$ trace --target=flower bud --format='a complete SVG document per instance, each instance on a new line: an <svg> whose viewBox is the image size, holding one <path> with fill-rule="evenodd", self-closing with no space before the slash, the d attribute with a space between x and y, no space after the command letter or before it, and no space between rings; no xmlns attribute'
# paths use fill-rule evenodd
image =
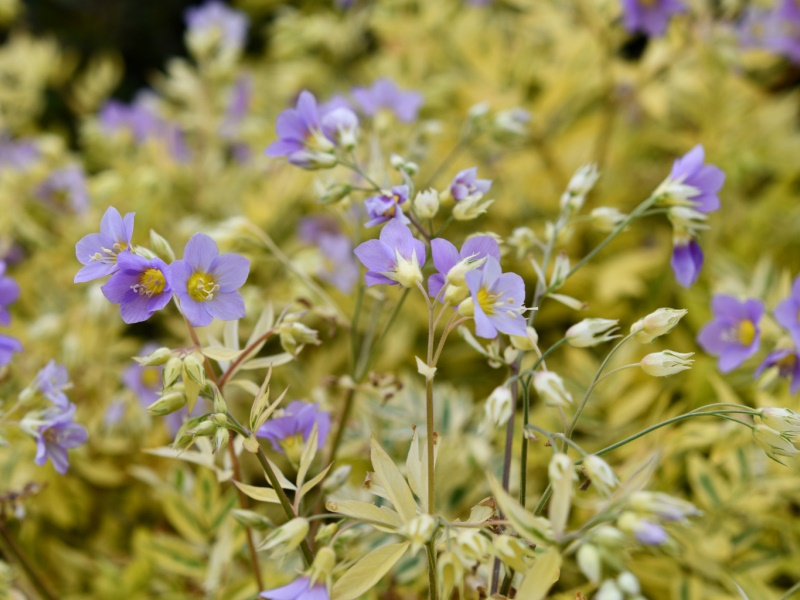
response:
<svg viewBox="0 0 800 600"><path fill-rule="evenodd" d="M527 326L527 336L518 336L514 335L508 336L513 347L522 351L527 351L534 350L538 344L538 334L533 327Z"/></svg>
<svg viewBox="0 0 800 600"><path fill-rule="evenodd" d="M466 285L460 286L448 283L445 287L444 295L442 298L442 303L449 306L458 306L468 298L470 294L468 287Z"/></svg>
<svg viewBox="0 0 800 600"><path fill-rule="evenodd" d="M591 531L591 538L595 544L607 549L616 549L622 547L625 541L625 536L620 530L615 527L608 525L601 525Z"/></svg>
<svg viewBox="0 0 800 600"><path fill-rule="evenodd" d="M490 103L486 102L481 102L471 106L468 110L468 117L471 119L476 119L484 116L488 114L491 109Z"/></svg>
<svg viewBox="0 0 800 600"><path fill-rule="evenodd" d="M314 540L321 543L325 543L331 540L333 536L337 533L339 527L337 523L329 523L318 530Z"/></svg>
<svg viewBox="0 0 800 600"><path fill-rule="evenodd" d="M457 202L453 209L453 217L458 221L473 220L487 212L488 207L495 201L491 199L487 200L483 200L483 194L473 194Z"/></svg>
<svg viewBox="0 0 800 600"><path fill-rule="evenodd" d="M594 186L599 176L599 172L595 164L589 164L578 169L572 177L565 191L560 200L560 204L562 211L566 208L573 212L579 211L583 206L587 194Z"/></svg>
<svg viewBox="0 0 800 600"><path fill-rule="evenodd" d="M665 543L668 539L668 535L661 525L657 523L639 516L631 512L625 512L619 517L618 522L619 529L635 536L638 541L649 546L659 546Z"/></svg>
<svg viewBox="0 0 800 600"><path fill-rule="evenodd" d="M618 575L616 582L620 590L621 590L627 594L634 596L640 594L641 588L637 577L629 571L624 571Z"/></svg>
<svg viewBox="0 0 800 600"><path fill-rule="evenodd" d="M589 455L584 459L583 466L586 473L601 494L609 496L613 488L619 485L619 481L611 467L602 459L595 455Z"/></svg>
<svg viewBox="0 0 800 600"><path fill-rule="evenodd" d="M618 588L616 583L612 580L606 580L600 587L594 596L594 600L624 600L624 593Z"/></svg>
<svg viewBox="0 0 800 600"><path fill-rule="evenodd" d="M660 519L666 521L683 521L689 516L696 516L702 513L691 503L664 493L658 492L638 491L631 494L629 498L629 505L635 510L656 515Z"/></svg>
<svg viewBox="0 0 800 600"><path fill-rule="evenodd" d="M609 233L613 231L623 223L627 217L627 215L612 207L597 207L590 212L591 222L598 231Z"/></svg>
<svg viewBox="0 0 800 600"><path fill-rule="evenodd" d="M661 352L649 354L642 358L639 364L643 371L649 375L653 376L662 377L673 375L682 371L690 369L694 361L689 358L695 353L678 353L667 350Z"/></svg>
<svg viewBox="0 0 800 600"><path fill-rule="evenodd" d="M449 598L454 588L463 581L464 573L464 566L457 556L452 551L444 551L439 556L436 562L438 579L441 584L443 592L442 597Z"/></svg>
<svg viewBox="0 0 800 600"><path fill-rule="evenodd" d="M618 320L614 320L598 318L587 318L572 326L568 329L565 336L569 344L574 347L591 347L611 340L621 336L617 335L612 335L618 330Z"/></svg>
<svg viewBox="0 0 800 600"><path fill-rule="evenodd" d="M598 584L602 575L602 564L600 554L597 548L593 544L585 543L578 549L576 557L578 565L581 571L591 583Z"/></svg>
<svg viewBox="0 0 800 600"><path fill-rule="evenodd" d="M151 228L150 233L150 243L153 250L156 255L167 263L172 263L175 259L175 254L169 243L163 237L153 230Z"/></svg>
<svg viewBox="0 0 800 600"><path fill-rule="evenodd" d="M252 528L261 531L274 528L273 523L266 517L260 514L250 510L240 509L232 509L231 514L235 520L244 526Z"/></svg>
<svg viewBox="0 0 800 600"><path fill-rule="evenodd" d="M183 407L186 403L186 396L181 392L171 392L163 395L146 408L151 415L158 416L162 416L176 411Z"/></svg>
<svg viewBox="0 0 800 600"><path fill-rule="evenodd" d="M511 417L513 410L513 401L511 391L507 386L501 386L496 388L490 395L485 405L484 411L488 422L496 427L501 427L505 425Z"/></svg>
<svg viewBox="0 0 800 600"><path fill-rule="evenodd" d="M332 204L341 200L350 194L352 190L352 185L337 182L326 187L321 193L319 197L320 204Z"/></svg>
<svg viewBox="0 0 800 600"><path fill-rule="evenodd" d="M763 424L785 435L789 434L792 435L800 434L800 414L786 408L768 407L761 410L758 415Z"/></svg>
<svg viewBox="0 0 800 600"><path fill-rule="evenodd" d="M527 570L527 566L525 560L530 554L526 545L519 539L506 534L502 534L495 537L494 542L495 555L507 565L519 572L523 572Z"/></svg>
<svg viewBox="0 0 800 600"><path fill-rule="evenodd" d="M309 523L306 519L298 517L289 521L268 535L262 543L258 550L270 551L272 557L284 556L295 549L302 543L309 531Z"/></svg>
<svg viewBox="0 0 800 600"><path fill-rule="evenodd" d="M228 429L219 427L214 435L213 444L213 449L215 452L220 450L225 447L228 443L230 439L230 433Z"/></svg>
<svg viewBox="0 0 800 600"><path fill-rule="evenodd" d="M573 461L567 454L560 452L553 455L548 466L548 475L553 491L552 498L548 506L548 517L552 525L556 540L564 533L570 512L574 490L573 482L576 478Z"/></svg>
<svg viewBox="0 0 800 600"><path fill-rule="evenodd" d="M295 355L307 344L319 345L321 343L318 337L318 332L297 321L286 321L279 326L279 333L281 345L286 352Z"/></svg>
<svg viewBox="0 0 800 600"><path fill-rule="evenodd" d="M557 256L554 262L554 266L549 286L553 291L561 287L565 281L570 269L570 263L568 255L564 252L560 252Z"/></svg>
<svg viewBox="0 0 800 600"><path fill-rule="evenodd" d="M656 338L671 331L688 311L684 309L679 310L670 308L660 308L636 322L631 326L631 333L635 333L635 338L641 343L650 343Z"/></svg>
<svg viewBox="0 0 800 600"><path fill-rule="evenodd" d="M489 538L481 534L478 530L472 529L465 529L460 531L457 537L457 546L458 550L467 562L471 564L485 561L491 552L492 546Z"/></svg>
<svg viewBox="0 0 800 600"><path fill-rule="evenodd" d="M535 247L538 241L536 236L532 229L524 226L515 228L507 241L508 245L516 249L518 258L522 258L526 254L533 248Z"/></svg>
<svg viewBox="0 0 800 600"><path fill-rule="evenodd" d="M435 217L439 209L440 202L438 193L432 189L422 191L418 192L414 200L414 208L417 214L421 218L431 218Z"/></svg>
<svg viewBox="0 0 800 600"><path fill-rule="evenodd" d="M164 389L171 387L182 373L183 363L181 359L177 357L171 357L166 363L162 371L162 380Z"/></svg>
<svg viewBox="0 0 800 600"><path fill-rule="evenodd" d="M408 288L413 288L423 281L423 276L415 250L410 260L401 256L398 250L396 250L396 261L397 267L393 277L401 286Z"/></svg>
<svg viewBox="0 0 800 600"><path fill-rule="evenodd" d="M194 382L201 386L205 385L205 375L203 361L195 354L190 354L183 359L183 367L185 375Z"/></svg>
<svg viewBox="0 0 800 600"><path fill-rule="evenodd" d="M215 413L210 416L210 419L220 427L225 427L227 424L227 415L223 413Z"/></svg>
<svg viewBox="0 0 800 600"><path fill-rule="evenodd" d="M218 425L211 420L204 420L196 426L187 432L196 437L209 437L215 435L218 429Z"/></svg>
<svg viewBox="0 0 800 600"><path fill-rule="evenodd" d="M534 388L542 400L549 406L565 406L571 403L572 399L571 395L566 389L563 380L555 373L551 371L541 370L535 373L533 380L533 384Z"/></svg>
<svg viewBox="0 0 800 600"><path fill-rule="evenodd" d="M415 553L429 542L435 531L437 526L436 519L432 516L428 514L420 514L404 525L404 533L411 543L411 547L412 553Z"/></svg>
<svg viewBox="0 0 800 600"><path fill-rule="evenodd" d="M332 578L332 573L336 563L336 556L335 551L331 548L326 546L318 549L316 555L309 571L309 578L312 586L318 582L329 583Z"/></svg>
<svg viewBox="0 0 800 600"><path fill-rule="evenodd" d="M328 477L326 477L323 483L323 489L326 493L330 493L336 490L345 483L351 471L352 467L351 465L342 465L332 471Z"/></svg>
<svg viewBox="0 0 800 600"><path fill-rule="evenodd" d="M528 124L531 119L530 113L522 108L517 107L498 112L494 119L493 124L496 131L495 132L499 137L516 136L525 136L528 132Z"/></svg>
<svg viewBox="0 0 800 600"><path fill-rule="evenodd" d="M755 442L763 449L768 456L779 463L784 464L778 457L795 457L800 454L800 450L793 444L789 436L773 429L765 424L758 424L752 429Z"/></svg>

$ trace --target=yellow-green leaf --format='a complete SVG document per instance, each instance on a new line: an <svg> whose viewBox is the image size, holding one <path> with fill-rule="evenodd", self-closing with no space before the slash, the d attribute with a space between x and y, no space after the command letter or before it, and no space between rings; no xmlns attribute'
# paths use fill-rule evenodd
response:
<svg viewBox="0 0 800 600"><path fill-rule="evenodd" d="M400 517L395 511L385 507L380 507L364 502L352 500L332 500L326 503L326 507L329 511L350 516L356 518L384 524L388 527L390 531L399 528L404 524Z"/></svg>
<svg viewBox="0 0 800 600"><path fill-rule="evenodd" d="M383 546L368 553L358 561L337 581L332 590L332 600L355 600L375 586L386 573L399 561L410 545L409 541Z"/></svg>
<svg viewBox="0 0 800 600"><path fill-rule="evenodd" d="M374 435L371 440L371 460L380 484L385 490L395 509L406 523L416 517L417 511L411 490L406 481L395 464L385 451L381 448Z"/></svg>
<svg viewBox="0 0 800 600"><path fill-rule="evenodd" d="M560 577L560 570L562 559L559 552L556 548L551 547L542 554L538 556L532 567L526 574L517 593L517 597L527 600L541 600L545 598L549 590Z"/></svg>
<svg viewBox="0 0 800 600"><path fill-rule="evenodd" d="M235 480L232 480L236 487L241 490L244 494L253 499L259 501L271 503L280 503L275 489L255 486L242 483Z"/></svg>
<svg viewBox="0 0 800 600"><path fill-rule="evenodd" d="M212 346L210 347L202 348L201 352L208 358L217 361L231 361L236 359L241 354L241 350L234 349L221 346Z"/></svg>
<svg viewBox="0 0 800 600"><path fill-rule="evenodd" d="M489 480L493 495L504 515L511 523L515 531L522 537L533 544L546 543L552 543L553 537L552 528L548 520L535 516L524 508L504 490L496 478L490 475Z"/></svg>

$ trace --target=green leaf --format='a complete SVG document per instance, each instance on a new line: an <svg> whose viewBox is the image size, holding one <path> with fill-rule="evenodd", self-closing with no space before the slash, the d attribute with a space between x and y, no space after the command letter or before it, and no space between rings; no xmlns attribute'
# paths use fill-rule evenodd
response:
<svg viewBox="0 0 800 600"><path fill-rule="evenodd" d="M337 581L332 590L332 600L355 600L375 586L385 574L389 572L405 553L411 542L403 542L383 546L368 553L358 561Z"/></svg>
<svg viewBox="0 0 800 600"><path fill-rule="evenodd" d="M284 352L279 354L249 360L243 363L240 368L243 370L253 370L271 367L272 366L280 366L289 363L295 358L292 354Z"/></svg>
<svg viewBox="0 0 800 600"><path fill-rule="evenodd" d="M549 521L541 517L537 517L523 507L503 489L497 479L490 475L489 480L493 495L504 515L511 523L514 529L521 537L534 544L544 543L549 544L553 542L552 527Z"/></svg>
<svg viewBox="0 0 800 600"><path fill-rule="evenodd" d="M200 349L202 354L208 358L217 361L231 361L236 359L241 354L241 350L229 348L222 346L213 346Z"/></svg>
<svg viewBox="0 0 800 600"><path fill-rule="evenodd" d="M542 554L537 556L536 560L531 568L526 574L517 593L517 598L523 598L526 600L542 600L546 597L549 590L560 577L560 570L562 559L558 550L551 547Z"/></svg>
<svg viewBox="0 0 800 600"><path fill-rule="evenodd" d="M365 502L353 500L332 500L327 502L326 507L329 511L353 517L357 519L362 519L387 525L387 531L393 531L403 526L403 522L397 512L387 507L379 507Z"/></svg>
<svg viewBox="0 0 800 600"><path fill-rule="evenodd" d="M300 493L300 498L302 498L321 481L322 481L329 471L333 463L332 463L326 467L326 468L313 478L307 482L303 484Z"/></svg>
<svg viewBox="0 0 800 600"><path fill-rule="evenodd" d="M274 489L249 485L233 480L232 480L236 487L249 497L257 501L280 504L276 491Z"/></svg>
<svg viewBox="0 0 800 600"><path fill-rule="evenodd" d="M380 484L385 490L395 509L399 514L404 522L409 522L416 517L417 510L411 490L406 481L395 464L385 451L381 448L374 435L371 439L371 460Z"/></svg>

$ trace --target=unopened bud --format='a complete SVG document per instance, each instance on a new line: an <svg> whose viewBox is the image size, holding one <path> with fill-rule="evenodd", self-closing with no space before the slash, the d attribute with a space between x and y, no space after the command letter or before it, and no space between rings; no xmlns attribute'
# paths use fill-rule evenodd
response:
<svg viewBox="0 0 800 600"><path fill-rule="evenodd" d="M641 593L641 589L639 581L635 575L629 571L625 571L620 573L616 581L619 588L621 590L627 594L635 596Z"/></svg>
<svg viewBox="0 0 800 600"><path fill-rule="evenodd" d="M800 454L800 450L794 444L789 436L778 431L764 424L757 424L752 430L755 442L762 448L769 457L778 462L785 464L777 457L795 457Z"/></svg>
<svg viewBox="0 0 800 600"><path fill-rule="evenodd" d="M341 183L334 183L325 188L319 199L322 204L331 204L339 201L349 195L352 190L352 186Z"/></svg>
<svg viewBox="0 0 800 600"><path fill-rule="evenodd" d="M597 207L592 210L590 214L591 222L598 231L609 233L613 231L623 223L628 218L626 214L613 207Z"/></svg>
<svg viewBox="0 0 800 600"><path fill-rule="evenodd" d="M793 435L800 434L800 414L786 408L772 407L768 407L761 410L758 415L763 424L783 434L791 434Z"/></svg>
<svg viewBox="0 0 800 600"><path fill-rule="evenodd" d="M563 380L555 372L543 370L535 373L533 380L533 384L534 388L542 400L549 406L565 406L571 403L572 399L571 395L566 389Z"/></svg>
<svg viewBox="0 0 800 600"><path fill-rule="evenodd" d="M631 333L635 333L635 338L641 343L650 343L656 338L671 331L688 311L685 309L660 308L636 322L631 327Z"/></svg>
<svg viewBox="0 0 800 600"><path fill-rule="evenodd" d="M519 336L513 335L509 336L512 345L519 350L526 351L534 350L538 344L538 334L533 327L527 326L527 336Z"/></svg>
<svg viewBox="0 0 800 600"><path fill-rule="evenodd" d="M171 387L182 373L183 363L181 359L177 357L172 357L166 363L162 371L162 380L164 389Z"/></svg>
<svg viewBox="0 0 800 600"><path fill-rule="evenodd" d="M332 539L339 529L338 523L330 523L320 528L317 532L314 540L321 543L325 543Z"/></svg>
<svg viewBox="0 0 800 600"><path fill-rule="evenodd" d="M606 580L600 587L594 597L594 600L624 600L624 595L613 580Z"/></svg>
<svg viewBox="0 0 800 600"><path fill-rule="evenodd" d="M511 390L505 386L496 387L490 395L485 405L484 409L485 415L489 423L496 427L502 427L508 422L513 412L513 400Z"/></svg>
<svg viewBox="0 0 800 600"><path fill-rule="evenodd" d="M591 582L595 584L599 583L602 575L602 567L600 554L597 548L593 544L585 543L579 548L576 556L578 565L581 571L587 578Z"/></svg>
<svg viewBox="0 0 800 600"><path fill-rule="evenodd" d="M291 520L269 534L259 548L259 550L270 551L272 557L284 556L295 549L302 543L309 531L309 523L306 519L298 517Z"/></svg>
<svg viewBox="0 0 800 600"><path fill-rule="evenodd" d="M421 218L431 218L435 217L439 209L440 202L438 193L432 189L422 191L418 192L414 200L414 208L417 214Z"/></svg>
<svg viewBox="0 0 800 600"><path fill-rule="evenodd" d="M218 451L223 448L228 444L230 438L230 434L228 428L218 428L214 436L213 443L214 451Z"/></svg>
<svg viewBox="0 0 800 600"><path fill-rule="evenodd" d="M197 384L202 387L205 383L205 373L202 359L195 354L190 354L183 359L183 368L186 376Z"/></svg>
<svg viewBox="0 0 800 600"><path fill-rule="evenodd" d="M612 489L619 485L619 481L611 467L602 459L595 455L589 455L584 458L583 467L587 475L591 480L593 484L603 495L607 496L611 494Z"/></svg>
<svg viewBox="0 0 800 600"><path fill-rule="evenodd" d="M141 366L160 366L165 364L172 356L172 351L168 348L162 347L143 357L133 357Z"/></svg>
<svg viewBox="0 0 800 600"><path fill-rule="evenodd" d="M183 407L186 403L186 396L181 392L172 392L161 396L161 397L147 407L147 411L154 416L162 416L176 411Z"/></svg>
<svg viewBox="0 0 800 600"><path fill-rule="evenodd" d="M672 375L691 368L694 361L689 358L695 353L678 353L667 350L661 352L649 354L642 358L639 364L643 371L652 376L663 377Z"/></svg>
<svg viewBox="0 0 800 600"><path fill-rule="evenodd" d="M169 264L175 260L175 254L167 240L152 229L150 231L150 244L155 254Z"/></svg>
<svg viewBox="0 0 800 600"><path fill-rule="evenodd" d="M342 465L334 470L324 481L323 486L323 490L327 493L331 493L343 485L347 480L352 469L351 465Z"/></svg>
<svg viewBox="0 0 800 600"><path fill-rule="evenodd" d="M522 572L526 571L527 567L525 560L530 554L526 545L519 539L506 534L502 534L495 537L494 542L495 555L507 565L518 572Z"/></svg>
<svg viewBox="0 0 800 600"><path fill-rule="evenodd" d="M598 318L587 318L572 326L568 329L565 336L569 344L574 347L591 347L621 336L617 335L612 335L618 330L618 321L614 320Z"/></svg>
<svg viewBox="0 0 800 600"><path fill-rule="evenodd" d="M295 355L307 344L319 345L321 343L318 337L318 332L299 322L295 321L289 321L282 324L279 329L280 340L283 348L289 353Z"/></svg>
<svg viewBox="0 0 800 600"><path fill-rule="evenodd" d="M404 526L405 534L411 543L412 553L416 553L421 548L426 545L433 535L436 529L436 519L432 516L428 514L420 514L415 517Z"/></svg>
<svg viewBox="0 0 800 600"><path fill-rule="evenodd" d="M462 556L470 563L483 562L490 554L492 547L488 538L476 530L470 529L465 529L460 532L457 537L457 547Z"/></svg>
<svg viewBox="0 0 800 600"><path fill-rule="evenodd" d="M564 193L561 198L560 203L562 210L566 208L573 212L579 211L583 205L587 194L594 186L599 176L599 172L595 164L589 164L578 169L572 177Z"/></svg>
<svg viewBox="0 0 800 600"><path fill-rule="evenodd" d="M209 437L215 435L218 429L218 425L211 420L205 420L200 423L195 427L188 432L196 437Z"/></svg>
<svg viewBox="0 0 800 600"><path fill-rule="evenodd" d="M266 517L260 514L250 510L240 509L232 509L231 513L234 518L238 522L244 526L261 531L274 528L273 523Z"/></svg>
<svg viewBox="0 0 800 600"><path fill-rule="evenodd" d="M328 583L332 577L332 573L336 563L336 556L335 551L331 548L326 546L318 549L315 557L309 572L309 578L312 586L318 582Z"/></svg>

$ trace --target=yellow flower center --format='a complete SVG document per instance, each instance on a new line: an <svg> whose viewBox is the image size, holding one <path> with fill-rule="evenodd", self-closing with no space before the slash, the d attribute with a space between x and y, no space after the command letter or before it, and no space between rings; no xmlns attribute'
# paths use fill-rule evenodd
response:
<svg viewBox="0 0 800 600"><path fill-rule="evenodd" d="M199 302L204 302L213 300L215 292L219 290L219 286L210 274L197 271L189 278L188 285L188 293L191 298Z"/></svg>
<svg viewBox="0 0 800 600"><path fill-rule="evenodd" d="M158 370L153 368L145 368L141 375L141 381L144 386L151 388L158 386L161 382L161 378Z"/></svg>
<svg viewBox="0 0 800 600"><path fill-rule="evenodd" d="M749 320L744 320L739 323L736 335L739 343L744 346L749 346L752 344L756 334L755 324Z"/></svg>
<svg viewBox="0 0 800 600"><path fill-rule="evenodd" d="M162 293L166 285L166 280L161 270L154 268L149 268L142 273L137 284L131 286L131 289L141 295L150 297Z"/></svg>
<svg viewBox="0 0 800 600"><path fill-rule="evenodd" d="M488 316L495 314L495 308L498 296L489 292L485 287L481 287L477 294L477 301L484 313Z"/></svg>

